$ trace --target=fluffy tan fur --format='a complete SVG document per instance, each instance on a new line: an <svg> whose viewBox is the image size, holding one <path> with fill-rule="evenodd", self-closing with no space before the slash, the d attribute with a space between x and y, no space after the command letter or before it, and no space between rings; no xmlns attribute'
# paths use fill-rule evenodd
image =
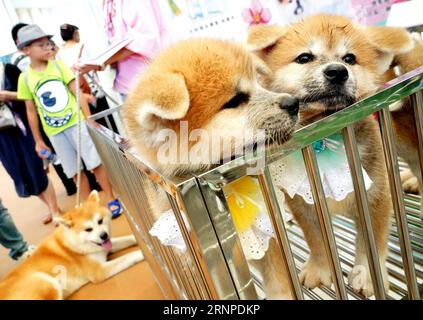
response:
<svg viewBox="0 0 423 320"><path fill-rule="evenodd" d="M275 135L282 143L290 137L296 120L296 116L291 116L281 106L284 100L291 98L286 94L276 94L263 89L258 82L259 74L269 72L265 64L240 46L224 41L208 39L193 39L178 43L161 54L150 66L126 101L124 117L127 130L132 142L147 162L167 176L175 176L177 171L193 172L210 168L212 163L220 162L221 153L217 159L205 158L200 164L188 163L181 163L180 159L194 147L206 142L196 139L190 140L188 146L184 147L179 143L181 123L188 123L188 135L200 128L211 136L213 131L225 130L232 133L234 140L247 130L264 128L270 136ZM173 164L162 164L158 158L159 150L165 143L158 138L163 129L169 129L177 134L178 144L178 157ZM247 95L247 99L234 108L223 109L223 105L240 93ZM282 125L276 127L276 121Z"/></svg>

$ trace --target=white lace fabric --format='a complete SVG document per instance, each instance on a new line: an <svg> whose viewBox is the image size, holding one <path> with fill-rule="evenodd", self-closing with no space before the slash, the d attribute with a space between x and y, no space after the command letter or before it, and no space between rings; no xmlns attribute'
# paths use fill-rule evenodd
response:
<svg viewBox="0 0 423 320"><path fill-rule="evenodd" d="M336 201L340 201L346 198L350 193L354 192L354 188L349 167L345 149L343 143L339 141L330 139L325 139L329 142L322 152L316 152L316 156L318 164L321 180L326 198L330 198ZM300 151L296 151L279 161L270 165L270 168L275 184L283 190L292 198L296 195L300 195L306 203L313 204L314 202L312 193L304 162ZM362 172L366 190L371 189L372 181L363 167Z"/></svg>
<svg viewBox="0 0 423 320"><path fill-rule="evenodd" d="M239 234L243 250L247 260L252 260L261 259L264 255L268 248L270 238L275 236L272 228L270 220L266 212L260 211L251 227ZM172 210L168 210L155 222L149 233L153 236L157 237L163 245L175 247L185 253L186 251L186 245L184 241L178 224L175 216ZM186 224L187 230L190 231L188 223ZM264 203L261 204L265 207Z"/></svg>

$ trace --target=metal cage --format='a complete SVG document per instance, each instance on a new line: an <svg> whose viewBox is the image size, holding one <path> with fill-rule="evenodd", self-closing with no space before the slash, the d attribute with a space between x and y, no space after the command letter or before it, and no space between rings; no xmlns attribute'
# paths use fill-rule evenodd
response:
<svg viewBox="0 0 423 320"><path fill-rule="evenodd" d="M338 216L331 219L329 215L312 143L338 132L342 132L355 191L359 220L363 227L368 258L376 299L420 299L423 279L423 224L419 215L420 197L403 193L399 171L404 165L398 161L388 105L408 96L412 97L416 129L418 133L420 164L423 168L423 105L422 101L423 67L388 83L385 89L368 98L297 131L290 141L270 153L256 155L255 159L265 159L265 166L257 176L284 264L289 271L290 289L296 299L364 299L347 285L346 276L353 266L355 232L352 220ZM251 158L241 157L198 176L193 176L177 182L169 180L141 161L129 148L125 139L104 127L96 128L89 125L89 130L108 172L114 189L124 204L126 216L165 296L170 299L261 299L266 298L261 288L261 280L247 262L231 217L223 190L224 186L246 175ZM295 222L287 229L283 220L268 165L297 150L302 150L327 255L330 257L333 286L309 290L301 286L297 275L309 253L301 230ZM361 168L353 127L353 123L378 112L385 161L387 166L394 211L393 222L388 243L389 251L387 262L390 284L389 292L384 291ZM157 217L154 211L159 210L163 202L168 202L175 215L188 251L183 254L163 245L148 233ZM120 107L94 115L94 119L116 115L121 111Z"/></svg>

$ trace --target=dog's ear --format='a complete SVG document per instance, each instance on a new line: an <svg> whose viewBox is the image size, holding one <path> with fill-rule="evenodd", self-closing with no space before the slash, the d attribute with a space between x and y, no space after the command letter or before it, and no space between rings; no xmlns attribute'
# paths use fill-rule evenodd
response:
<svg viewBox="0 0 423 320"><path fill-rule="evenodd" d="M378 51L379 57L379 71L382 73L386 72L390 67L396 56L406 53L412 50L414 46L414 40L410 33L405 30L406 29L401 28L387 27L373 26L371 27L367 27L363 30L371 43L375 46Z"/></svg>
<svg viewBox="0 0 423 320"><path fill-rule="evenodd" d="M97 190L93 190L89 195L87 200L89 201L93 201L98 203L100 202L100 198L99 194Z"/></svg>
<svg viewBox="0 0 423 320"><path fill-rule="evenodd" d="M253 55L253 65L255 69L259 75L268 76L272 75L272 71L263 60L259 57L255 55Z"/></svg>
<svg viewBox="0 0 423 320"><path fill-rule="evenodd" d="M178 73L164 72L150 72L141 82L141 86L139 94L136 92L131 96L126 103L127 110L131 112L137 112L133 115L141 126L149 125L149 119L152 115L165 120L175 120L182 119L188 111L190 102L188 90L183 75Z"/></svg>
<svg viewBox="0 0 423 320"><path fill-rule="evenodd" d="M286 28L280 26L274 25L258 25L250 28L248 32L247 43L247 49L254 52L260 53L264 53L274 46L277 42L285 33Z"/></svg>
<svg viewBox="0 0 423 320"><path fill-rule="evenodd" d="M57 227L60 224L67 228L71 228L73 226L73 222L72 221L69 217L68 215L63 215L65 216L55 217L53 218L53 222Z"/></svg>
<svg viewBox="0 0 423 320"><path fill-rule="evenodd" d="M395 58L395 65L400 67L401 73L406 73L415 69L423 65L423 40L420 34L415 32L411 34L413 38L415 44L412 50L403 54L397 55Z"/></svg>

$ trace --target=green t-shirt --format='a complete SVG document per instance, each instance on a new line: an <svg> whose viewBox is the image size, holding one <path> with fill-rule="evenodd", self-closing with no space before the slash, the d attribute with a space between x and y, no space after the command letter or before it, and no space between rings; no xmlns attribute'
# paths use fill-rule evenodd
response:
<svg viewBox="0 0 423 320"><path fill-rule="evenodd" d="M76 78L74 74L61 60L53 61L49 60L46 69L42 72L34 70L30 65L25 73L21 73L18 83L18 99L25 100L34 100L44 130L48 137L53 136L76 124L77 120L77 106L75 97L68 87L68 84ZM81 111L81 119L83 119L83 114Z"/></svg>

